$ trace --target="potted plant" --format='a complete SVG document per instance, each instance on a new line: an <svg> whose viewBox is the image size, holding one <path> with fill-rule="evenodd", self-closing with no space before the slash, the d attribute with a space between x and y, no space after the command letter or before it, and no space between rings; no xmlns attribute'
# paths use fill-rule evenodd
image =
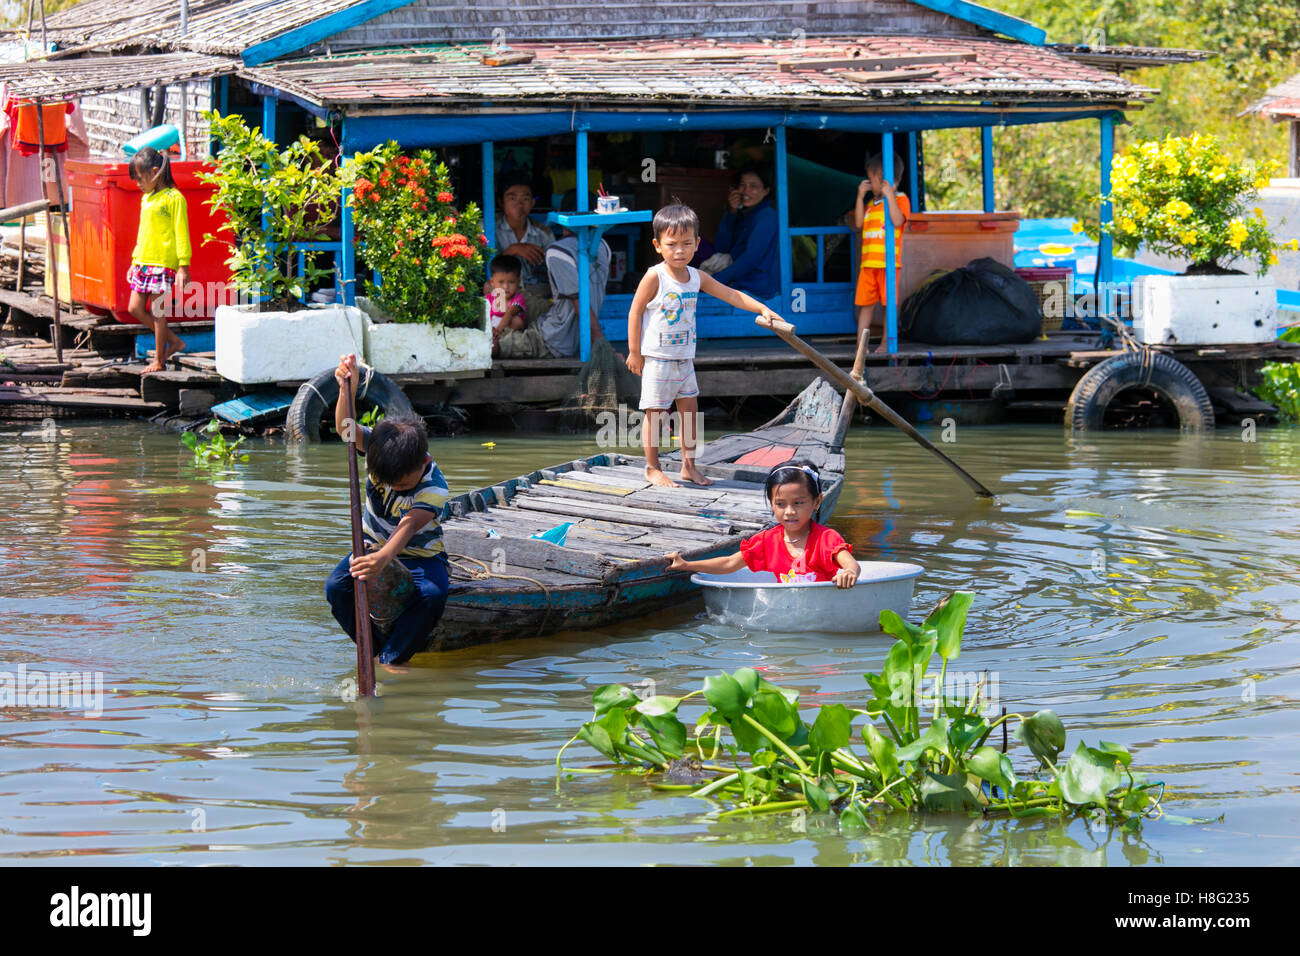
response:
<svg viewBox="0 0 1300 956"><path fill-rule="evenodd" d="M404 155L394 141L358 155L345 165L342 179L353 188L351 200L360 247L358 257L368 270L379 274L379 283L367 279L358 305L366 312L365 335L367 360L379 371L387 374L485 369L491 366L491 339L486 300L482 294L485 241L480 210L473 202L458 210L447 167L426 150L412 156Z"/></svg>
<svg viewBox="0 0 1300 956"><path fill-rule="evenodd" d="M1243 163L1231 160L1216 137L1196 135L1135 143L1115 158L1112 169L1113 220L1099 228L1114 239L1116 247L1132 255L1141 244L1153 251L1191 262L1183 275L1139 275L1133 286L1134 331L1139 341L1155 344L1214 344L1273 341L1276 334L1276 289L1265 277L1281 249L1296 249L1296 241L1282 242L1271 233L1262 210L1254 203L1278 163ZM1246 271L1229 268L1234 262L1249 267Z"/></svg>
<svg viewBox="0 0 1300 956"><path fill-rule="evenodd" d="M338 214L342 186L337 168L322 155L319 144L304 136L283 150L239 117L206 113L214 137L220 144L213 170L200 176L216 188L210 204L225 211L227 222L216 239L230 244L229 268L241 304L219 306L216 311L216 368L223 377L243 384L307 379L338 362L338 354L363 351L363 315L358 309L336 305L307 306L300 299L313 286L332 277L332 271L315 266L310 255L300 270L297 251L301 243L328 241L327 226Z"/></svg>

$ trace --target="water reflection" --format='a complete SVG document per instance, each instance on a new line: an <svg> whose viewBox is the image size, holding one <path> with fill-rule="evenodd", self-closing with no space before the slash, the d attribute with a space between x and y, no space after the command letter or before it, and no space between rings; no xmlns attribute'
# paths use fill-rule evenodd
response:
<svg viewBox="0 0 1300 956"><path fill-rule="evenodd" d="M650 791L638 777L610 773L555 781L554 752L590 712L590 693L605 683L653 684L658 693L683 693L717 670L752 665L814 703L864 701L863 672L878 669L888 645L880 636L750 634L704 620L697 604L605 629L418 658L409 673L384 676L380 701L343 700L353 652L336 631L320 594L324 575L347 547L346 470L337 445L289 449L274 441L253 442L250 463L216 473L194 466L173 435L135 424L66 426L52 442L11 431L0 444L0 655L3 665L104 672L107 701L98 721L71 710L6 708L0 732L0 856L11 861L98 858L139 864L464 862L977 865L1300 862L1294 759L1296 744L1297 501L1300 446L1293 431L1260 432L1258 441L1121 435L1070 439L1054 428L963 429L952 454L1002 496L981 503L904 439L877 427L854 433L847 451L853 470L833 522L863 554L923 564L915 608L919 613L956 587L978 590L960 667L997 673L1000 699L1012 712L1056 708L1075 738L1116 740L1146 771L1166 781L1170 812L1223 822L1191 826L1152 821L1137 835L1054 821L888 816L847 835L828 817L720 821L707 802ZM571 437L479 436L435 443L435 456L457 490L597 450ZM1013 747L1018 772L1031 768Z"/></svg>

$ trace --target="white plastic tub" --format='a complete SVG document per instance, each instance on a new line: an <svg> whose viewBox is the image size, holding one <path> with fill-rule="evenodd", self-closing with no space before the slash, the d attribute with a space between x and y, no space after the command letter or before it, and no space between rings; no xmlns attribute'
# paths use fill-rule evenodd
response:
<svg viewBox="0 0 1300 956"><path fill-rule="evenodd" d="M712 619L737 627L782 632L819 631L833 633L879 633L879 614L885 609L893 610L906 620L910 608L915 580L925 570L917 565L898 562L859 562L859 577L853 589L839 589L831 582L788 584L777 582L771 572L738 571L728 575L693 574L690 580L702 588L707 613Z"/></svg>

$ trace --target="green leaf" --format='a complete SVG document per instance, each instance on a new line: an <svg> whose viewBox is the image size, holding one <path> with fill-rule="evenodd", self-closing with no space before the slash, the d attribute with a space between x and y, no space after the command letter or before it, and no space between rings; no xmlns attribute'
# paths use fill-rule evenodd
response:
<svg viewBox="0 0 1300 956"><path fill-rule="evenodd" d="M869 752L876 767L881 774L883 783L888 783L898 776L899 770L894 743L880 734L873 724L868 723L863 730L863 737Z"/></svg>
<svg viewBox="0 0 1300 956"><path fill-rule="evenodd" d="M921 786L922 804L926 810L954 812L966 809L980 809L987 801L976 779L965 773L941 774L927 772Z"/></svg>
<svg viewBox="0 0 1300 956"><path fill-rule="evenodd" d="M949 729L949 737L953 754L960 754L964 752L987 731L989 724L984 718L968 714L963 714L954 720Z"/></svg>
<svg viewBox="0 0 1300 956"><path fill-rule="evenodd" d="M753 754L771 747L771 743L769 739L741 718L726 721L738 746L744 753Z"/></svg>
<svg viewBox="0 0 1300 956"><path fill-rule="evenodd" d="M820 708L809 735L809 744L815 750L825 752L835 751L848 744L852 735L851 729L852 715L843 704L827 704Z"/></svg>
<svg viewBox="0 0 1300 956"><path fill-rule="evenodd" d="M676 759L683 756L686 744L687 732L685 725L673 714L666 713L659 715L645 715L643 723L655 745L661 752L670 758Z"/></svg>
<svg viewBox="0 0 1300 956"><path fill-rule="evenodd" d="M801 777L800 781L804 796L812 809L818 811L828 810L830 806L830 799L822 788L805 777Z"/></svg>
<svg viewBox="0 0 1300 956"><path fill-rule="evenodd" d="M584 723L578 732L579 738L586 742L601 754L611 759L618 760L619 757L606 730L595 721Z"/></svg>
<svg viewBox="0 0 1300 956"><path fill-rule="evenodd" d="M1034 755L1049 763L1055 763L1057 757L1064 747L1066 740L1066 731L1058 716L1051 709L1044 709L1022 721L1015 731L1016 738L1026 744Z"/></svg>
<svg viewBox="0 0 1300 956"><path fill-rule="evenodd" d="M928 750L933 749L946 756L951 756L948 738L949 721L946 717L940 716L934 719L924 734L908 745L897 749L896 754L897 759L901 761L915 761Z"/></svg>
<svg viewBox="0 0 1300 956"><path fill-rule="evenodd" d="M974 593L959 591L950 595L938 604L922 624L923 630L932 628L938 632L937 651L945 661L959 656L962 635L968 611L974 599Z"/></svg>
<svg viewBox="0 0 1300 956"><path fill-rule="evenodd" d="M778 692L769 690L760 690L752 699L752 716L777 737L783 740L793 734L800 722L796 706L784 695Z"/></svg>
<svg viewBox="0 0 1300 956"><path fill-rule="evenodd" d="M839 822L841 830L852 832L865 830L869 828L869 824L859 801L854 800L840 813Z"/></svg>
<svg viewBox="0 0 1300 956"><path fill-rule="evenodd" d="M731 675L740 686L742 691L746 698L752 697L759 689L760 683L764 683L756 671L751 668L739 668Z"/></svg>
<svg viewBox="0 0 1300 956"><path fill-rule="evenodd" d="M1107 804L1107 794L1120 785L1120 774L1115 768L1115 760L1090 748L1081 741L1076 749L1060 772L1059 781L1062 796L1069 803L1076 806L1095 804L1105 808Z"/></svg>
<svg viewBox="0 0 1300 956"><path fill-rule="evenodd" d="M1129 767L1131 763L1132 757L1128 750L1120 745L1110 742L1104 741L1100 741L1096 749L1103 753L1110 755L1125 767Z"/></svg>
<svg viewBox="0 0 1300 956"><path fill-rule="evenodd" d="M894 636L908 646L915 642L922 634L922 629L908 622L894 611L887 609L881 612L879 616L879 624L883 631Z"/></svg>
<svg viewBox="0 0 1300 956"><path fill-rule="evenodd" d="M633 691L624 685L609 684L601 687L594 693L593 700L596 716L602 715L614 708L626 708L636 704L638 699Z"/></svg>
<svg viewBox="0 0 1300 956"><path fill-rule="evenodd" d="M198 443L197 439L193 433L187 432L182 434L181 439L183 444L192 451L194 451Z"/></svg>
<svg viewBox="0 0 1300 956"><path fill-rule="evenodd" d="M647 716L658 716L674 712L680 703L680 698L676 698L659 695L642 700L632 708L636 711Z"/></svg>
<svg viewBox="0 0 1300 956"><path fill-rule="evenodd" d="M723 673L704 679L704 697L710 705L730 721L735 719L743 713L748 703L750 695L745 693L740 683L735 678Z"/></svg>
<svg viewBox="0 0 1300 956"><path fill-rule="evenodd" d="M990 746L986 745L977 749L966 761L966 768L991 784L999 786L1005 796L1014 793L1017 781L1009 757Z"/></svg>

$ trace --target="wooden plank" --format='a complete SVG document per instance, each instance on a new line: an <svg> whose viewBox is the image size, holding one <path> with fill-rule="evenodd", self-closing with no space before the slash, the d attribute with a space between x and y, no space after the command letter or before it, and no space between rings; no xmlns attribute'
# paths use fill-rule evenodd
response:
<svg viewBox="0 0 1300 956"><path fill-rule="evenodd" d="M937 70L913 69L902 69L886 71L868 71L846 70L835 74L836 78L841 78L864 84L874 84L931 79L937 75Z"/></svg>
<svg viewBox="0 0 1300 956"><path fill-rule="evenodd" d="M480 560L490 565L504 563L517 567L549 570L564 575L601 580L617 562L598 553L569 545L559 546L530 537L512 536L493 537L483 533L473 533L451 529L444 533L444 542L449 555L462 555Z"/></svg>
<svg viewBox="0 0 1300 956"><path fill-rule="evenodd" d="M544 497L532 494L518 496L511 505L524 510L540 511L582 518L605 518L631 524L637 524L661 528L680 528L724 535L732 533L732 524L728 522L660 511L595 503L555 497Z"/></svg>
<svg viewBox="0 0 1300 956"><path fill-rule="evenodd" d="M581 482L574 480L555 480L543 479L538 485L571 491L584 495L605 495L613 497L624 497L632 494L635 489L627 488L621 488L616 486L591 482Z"/></svg>
<svg viewBox="0 0 1300 956"><path fill-rule="evenodd" d="M295 393L277 390L272 392L264 392L241 396L212 406L211 413L217 417L232 423L251 422L283 413L291 406Z"/></svg>
<svg viewBox="0 0 1300 956"><path fill-rule="evenodd" d="M921 54L890 57L849 56L831 57L810 57L777 61L781 71L788 72L802 69L817 70L852 68L868 71L894 70L900 67L975 61L978 56L974 53L944 53L940 54Z"/></svg>

